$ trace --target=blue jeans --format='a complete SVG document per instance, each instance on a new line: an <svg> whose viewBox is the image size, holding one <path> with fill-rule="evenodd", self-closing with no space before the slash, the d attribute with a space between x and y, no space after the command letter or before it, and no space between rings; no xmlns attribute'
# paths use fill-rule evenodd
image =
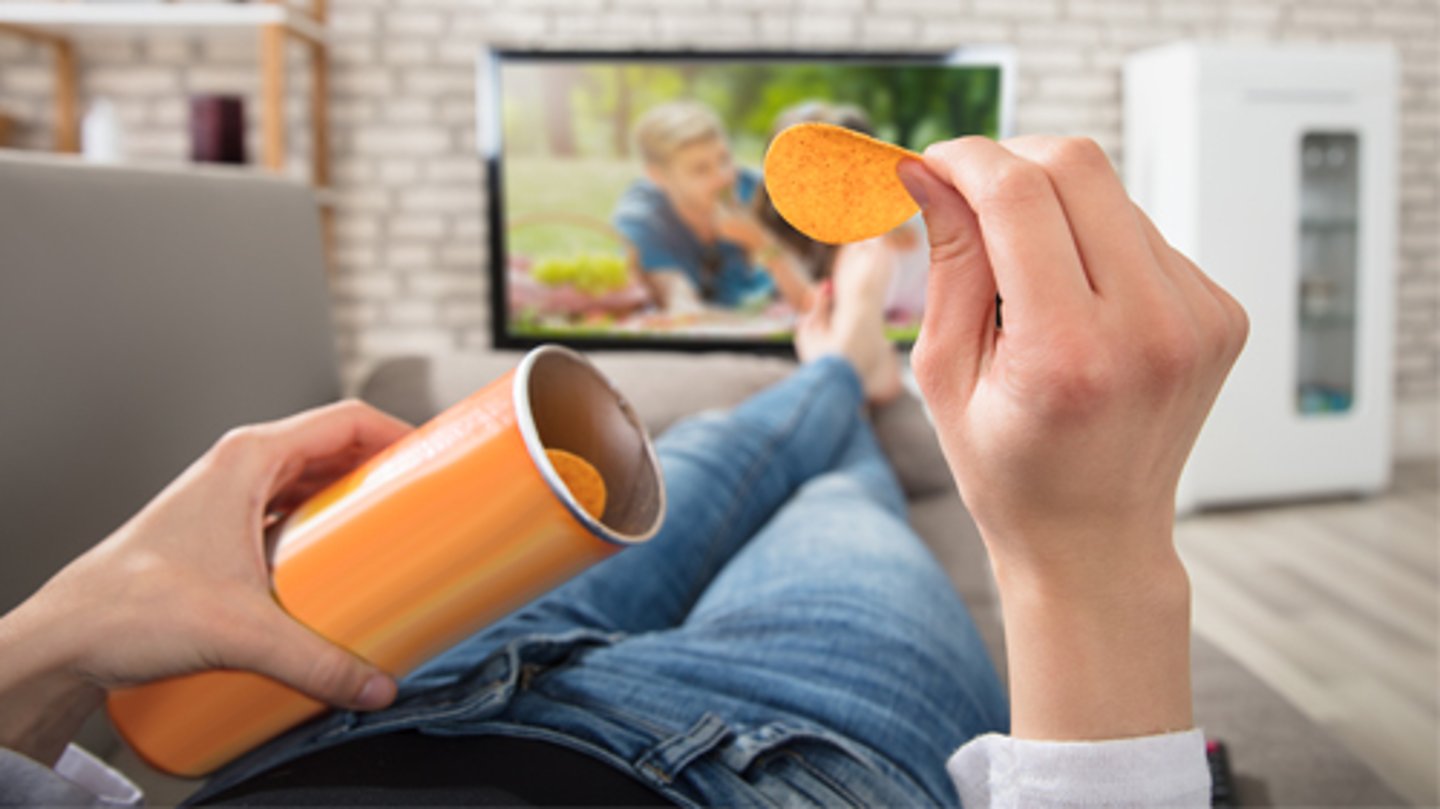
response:
<svg viewBox="0 0 1440 809"><path fill-rule="evenodd" d="M955 805L958 800L944 767L947 757L971 736L1008 729L1006 697L968 612L931 554L907 523L903 494L863 414L861 382L845 360L825 356L728 412L699 414L676 425L656 442L670 501L666 524L649 543L622 551L512 615L465 640L405 678L393 706L373 713L333 712L280 737L226 767L192 801L281 763L359 737L402 729L437 735L501 734L546 740L591 754L631 775L680 805Z"/></svg>

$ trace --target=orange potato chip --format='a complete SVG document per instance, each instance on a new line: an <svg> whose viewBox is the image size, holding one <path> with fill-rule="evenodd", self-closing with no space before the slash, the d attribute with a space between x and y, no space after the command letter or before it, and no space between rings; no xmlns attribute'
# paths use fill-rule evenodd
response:
<svg viewBox="0 0 1440 809"><path fill-rule="evenodd" d="M595 467L583 458L567 451L556 449L546 449L547 456L562 482L585 511L597 520L602 518L607 500L607 490L604 480Z"/></svg>
<svg viewBox="0 0 1440 809"><path fill-rule="evenodd" d="M812 239L835 245L879 236L899 226L920 210L895 173L900 160L921 158L913 152L840 126L821 123L801 123L783 130L771 143L764 160L764 179L771 202L786 221Z"/></svg>

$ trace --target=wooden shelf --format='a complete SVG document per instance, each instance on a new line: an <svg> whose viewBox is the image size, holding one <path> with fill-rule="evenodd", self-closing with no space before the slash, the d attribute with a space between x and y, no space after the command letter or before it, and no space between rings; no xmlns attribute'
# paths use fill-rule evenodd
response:
<svg viewBox="0 0 1440 809"><path fill-rule="evenodd" d="M276 3L249 4L93 3L31 3L0 3L0 23L24 26L36 31L56 36L98 34L146 35L160 33L195 35L228 31L247 32L266 25L284 25L307 40L324 41L324 27L309 13Z"/></svg>
<svg viewBox="0 0 1440 809"><path fill-rule="evenodd" d="M305 44L312 65L309 112L312 140L311 181L319 193L328 246L332 240L333 196L329 191L328 50L325 33L328 0L309 0L309 9L298 9L281 0L263 0L245 3L140 3L0 2L0 35L8 34L48 46L54 57L54 150L61 152L79 153L79 92L77 51L87 34L208 36L231 33L256 35L260 79L261 165L270 171L283 172L287 163L285 135L286 45L293 38Z"/></svg>

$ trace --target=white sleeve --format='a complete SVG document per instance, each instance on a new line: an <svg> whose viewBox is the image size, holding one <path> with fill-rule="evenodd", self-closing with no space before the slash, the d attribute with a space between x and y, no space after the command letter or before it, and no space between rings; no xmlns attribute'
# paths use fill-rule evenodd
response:
<svg viewBox="0 0 1440 809"><path fill-rule="evenodd" d="M143 793L137 786L117 770L113 769L84 749L72 743L67 748L55 766L55 771L67 780L94 794L105 806L140 806L143 802Z"/></svg>
<svg viewBox="0 0 1440 809"><path fill-rule="evenodd" d="M12 750L0 748L0 806L35 807L46 806L133 807L143 805L143 794L132 782L80 747L70 743L53 769Z"/></svg>
<svg viewBox="0 0 1440 809"><path fill-rule="evenodd" d="M1024 807L1078 809L1101 807L1209 807L1211 783L1202 731L1197 730L1135 738L1092 742L1061 742L1022 740L989 733L971 740L952 755L946 765L965 809Z"/></svg>

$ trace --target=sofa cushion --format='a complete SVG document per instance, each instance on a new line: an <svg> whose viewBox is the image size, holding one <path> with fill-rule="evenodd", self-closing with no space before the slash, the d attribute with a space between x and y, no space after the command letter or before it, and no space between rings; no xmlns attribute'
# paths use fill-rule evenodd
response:
<svg viewBox="0 0 1440 809"><path fill-rule="evenodd" d="M729 406L784 377L793 365L778 358L726 355L688 355L619 352L586 354L627 398L654 437L684 415L709 408ZM435 358L405 357L382 361L363 383L359 397L403 418L418 424L517 366L523 354L516 352L488 352Z"/></svg>
<svg viewBox="0 0 1440 809"><path fill-rule="evenodd" d="M657 436L683 416L708 409L730 407L786 377L794 369L794 362L774 357L718 353L689 355L652 352L587 352L588 356L634 407L652 436ZM486 352L437 358L403 357L381 362L362 383L359 397L417 425L513 368L520 361L521 353ZM874 410L872 422L878 439L908 497L953 492L953 484L933 430L918 399L906 393L896 401Z"/></svg>

